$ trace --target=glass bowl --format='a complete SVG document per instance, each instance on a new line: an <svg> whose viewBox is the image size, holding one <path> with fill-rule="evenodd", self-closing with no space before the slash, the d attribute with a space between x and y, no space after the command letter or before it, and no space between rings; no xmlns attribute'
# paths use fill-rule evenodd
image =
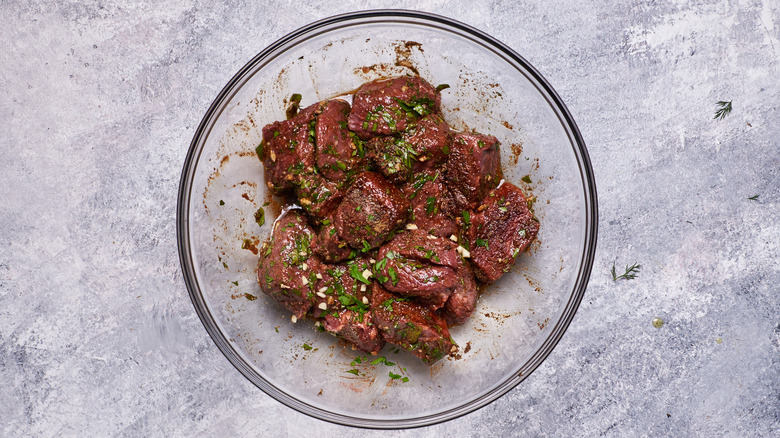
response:
<svg viewBox="0 0 780 438"><path fill-rule="evenodd" d="M177 235L183 275L196 310L210 336L233 365L265 393L293 409L327 421L359 427L394 428L422 426L458 417L488 404L519 384L546 358L566 330L582 298L590 274L597 236L597 198L591 166L583 139L565 105L539 72L510 48L477 29L438 15L407 11L384 10L345 14L319 21L295 31L263 50L233 77L210 106L196 132L184 164L177 206ZM356 89L361 83L381 77L417 73L434 85L449 83L450 88L441 93L444 118L456 129L473 129L496 136L502 143L501 157L505 178L537 198L533 208L541 224L538 239L510 272L484 291L472 319L450 332L461 348L457 358L446 358L429 367L406 352L394 353L388 345L380 354L395 365L372 364L374 357L364 358L332 336L316 330L310 320L291 323L290 314L261 292L256 282L257 248L269 233L280 206L266 194L262 166L255 153L264 124L283 119L287 100L294 92L303 95L302 106ZM253 215L267 201L265 226L259 227ZM389 373L409 377L407 382L389 377Z"/></svg>

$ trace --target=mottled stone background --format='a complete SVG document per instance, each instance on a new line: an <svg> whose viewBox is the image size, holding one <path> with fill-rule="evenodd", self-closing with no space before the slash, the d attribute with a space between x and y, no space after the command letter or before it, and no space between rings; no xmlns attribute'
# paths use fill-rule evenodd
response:
<svg viewBox="0 0 780 438"><path fill-rule="evenodd" d="M780 429L780 19L778 0L670 1L639 0L478 2L433 0L392 2L392 6L433 11L481 28L516 49L543 73L568 105L588 144L598 184L600 209L599 242L591 282L579 312L557 348L533 375L499 401L458 420L414 431L374 432L340 427L306 417L274 401L249 383L218 351L195 314L180 273L175 238L175 203L181 167L194 130L210 103L233 74L266 45L304 24L340 12L389 6L390 2L341 0L337 2L0 0L0 422L0 436L230 436L523 436L778 436ZM636 280L613 282L609 270L613 263L643 265ZM717 100L733 101L733 112L723 120L713 120ZM667 323L659 330L650 323L657 316Z"/></svg>

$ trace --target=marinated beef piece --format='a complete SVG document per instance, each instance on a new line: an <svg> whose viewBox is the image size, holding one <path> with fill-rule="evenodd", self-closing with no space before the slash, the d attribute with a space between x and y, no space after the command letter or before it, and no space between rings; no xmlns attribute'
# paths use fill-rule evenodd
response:
<svg viewBox="0 0 780 438"><path fill-rule="evenodd" d="M354 348L370 354L376 354L385 346L385 341L378 328L373 321L373 315L371 312L362 314L346 309L341 309L336 316L329 314L325 316L322 323L325 330L334 334L352 343Z"/></svg>
<svg viewBox="0 0 780 438"><path fill-rule="evenodd" d="M310 244L315 234L305 218L295 210L290 210L278 218L274 226L271 238L265 242L261 248L257 274L260 287L263 292L273 298L289 310L298 318L302 318L312 306L312 285L307 279L310 273L318 270L321 262L311 253Z"/></svg>
<svg viewBox="0 0 780 438"><path fill-rule="evenodd" d="M410 124L407 130L398 137L375 137L366 144L369 158L376 168L386 177L394 183L399 184L409 181L415 173L435 168L446 160L451 141L449 128L439 114L431 114L417 121Z"/></svg>
<svg viewBox="0 0 780 438"><path fill-rule="evenodd" d="M337 184L329 181L324 178L317 171L306 172L298 176L294 185L295 192L300 205L309 215L315 222L319 223L333 213L341 201L342 193Z"/></svg>
<svg viewBox="0 0 780 438"><path fill-rule="evenodd" d="M321 263L318 270L312 271L308 280L312 286L313 294L312 299L314 303L309 315L317 319L329 313L346 308L358 312L365 312L367 307L362 298L368 295L367 291L370 280L362 274L367 271L371 273L371 265L366 257L333 265Z"/></svg>
<svg viewBox="0 0 780 438"><path fill-rule="evenodd" d="M456 208L460 210L470 210L475 209L491 189L497 186L501 178L500 154L498 140L493 136L474 133L458 133L453 139L446 165L446 181L453 198Z"/></svg>
<svg viewBox="0 0 780 438"><path fill-rule="evenodd" d="M334 224L339 235L352 247L365 252L380 245L398 228L405 222L409 207L409 202L398 189L378 174L373 172L364 172L356 177L351 186L346 190L342 202L338 207L334 216Z"/></svg>
<svg viewBox="0 0 780 438"><path fill-rule="evenodd" d="M294 117L288 120L274 122L263 128L263 140L261 146L261 158L263 162L266 185L276 195L293 188L295 183L300 181L301 175L310 173L315 170L314 150L314 136L309 134L313 129L315 122L315 113L319 105L315 104L304 109Z"/></svg>
<svg viewBox="0 0 780 438"><path fill-rule="evenodd" d="M413 166L415 172L437 168L447 160L451 145L452 137L450 128L439 113L435 113L426 116L415 122L411 123L402 135L403 139L414 147L416 155L416 159Z"/></svg>
<svg viewBox="0 0 780 438"><path fill-rule="evenodd" d="M373 321L377 325L386 341L410 351L429 365L451 353L457 348L451 338L445 321L438 315L424 306L410 301L404 297L391 293L378 284L373 283L370 302L374 317Z"/></svg>
<svg viewBox="0 0 780 438"><path fill-rule="evenodd" d="M475 277L471 268L468 263L461 262L456 273L458 278L458 281L451 295L441 310L442 315L445 319L450 327L465 323L475 310L476 305L479 294Z"/></svg>
<svg viewBox="0 0 780 438"><path fill-rule="evenodd" d="M350 112L350 105L339 98L322 103L321 111L318 117L315 130L316 136L316 150L315 154L316 164L319 171L325 178L335 183L340 187L348 185L356 174L363 170L365 166L365 155L362 142L356 135L347 129L347 119Z"/></svg>
<svg viewBox="0 0 780 438"><path fill-rule="evenodd" d="M474 273L480 281L487 283L494 282L512 267L517 256L526 249L535 238L539 229L539 224L529 209L526 198L519 188L505 181L501 186L491 191L477 211L471 213L469 226L465 234L474 268Z"/></svg>
<svg viewBox="0 0 780 438"><path fill-rule="evenodd" d="M449 193L444 184L444 177L441 171L435 170L415 174L411 183L403 185L401 189L411 204L411 216L408 220L419 229L440 237L448 238L458 234L458 226L451 216L454 210L454 206Z"/></svg>
<svg viewBox="0 0 780 438"><path fill-rule="evenodd" d="M309 277L314 287L314 305L310 312L311 316L320 320L323 328L327 331L352 343L357 348L364 352L374 354L382 348L385 342L376 326L372 323L373 316L369 305L370 291L368 285L371 281L363 275L370 271L371 266L367 259L361 259L338 265L320 265L320 269Z"/></svg>
<svg viewBox="0 0 780 438"><path fill-rule="evenodd" d="M420 230L415 230L398 234L388 243L380 248L375 266L377 273L376 279L388 290L407 297L411 297L435 310L443 306L458 283L457 271L460 258L456 251L456 244L448 239L438 238Z"/></svg>
<svg viewBox="0 0 780 438"><path fill-rule="evenodd" d="M354 95L352 107L348 120L349 129L357 134L361 139L366 140L379 135L389 135L404 131L411 122L432 113L439 112L440 108L440 95L432 85L418 77L404 76L370 82L361 86Z"/></svg>
<svg viewBox="0 0 780 438"><path fill-rule="evenodd" d="M313 252L324 261L332 263L339 262L347 259L354 250L348 244L345 240L341 239L336 230L332 217L322 220L322 225L312 245Z"/></svg>

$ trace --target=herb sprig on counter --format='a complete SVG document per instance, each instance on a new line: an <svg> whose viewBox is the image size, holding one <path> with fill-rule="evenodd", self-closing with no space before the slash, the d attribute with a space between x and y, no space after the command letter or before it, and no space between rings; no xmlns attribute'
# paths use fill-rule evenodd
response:
<svg viewBox="0 0 780 438"><path fill-rule="evenodd" d="M613 281L617 281L619 279L623 279L630 280L636 278L640 270L641 266L640 264L636 263L630 266L627 265L623 274L619 275L616 274L616 267L614 261L611 269L611 273L613 278Z"/></svg>
<svg viewBox="0 0 780 438"><path fill-rule="evenodd" d="M719 106L715 113L714 119L722 120L728 115L729 115L732 110L732 101L719 101L715 104Z"/></svg>

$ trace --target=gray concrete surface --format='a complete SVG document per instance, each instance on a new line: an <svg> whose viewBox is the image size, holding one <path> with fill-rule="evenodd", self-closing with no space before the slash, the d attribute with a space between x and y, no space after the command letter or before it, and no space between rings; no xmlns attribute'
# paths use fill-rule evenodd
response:
<svg viewBox="0 0 780 438"><path fill-rule="evenodd" d="M494 404L455 421L414 431L369 432L328 424L297 413L262 394L228 363L205 332L188 297L179 268L175 236L175 202L181 166L194 130L213 98L234 73L266 45L307 22L341 12L389 5L377 1L297 2L66 1L0 0L0 283L0 436L356 436L780 436L780 17L780 3L774 0L715 1L491 2L399 1L394 6L438 12L485 30L521 53L547 77L568 105L587 141L597 178L601 214L599 244L590 286L572 326L546 362L526 381ZM635 280L613 282L609 270L612 264L642 263ZM713 120L717 100L733 101L733 111L724 120ZM657 316L666 322L659 330L650 323Z"/></svg>

